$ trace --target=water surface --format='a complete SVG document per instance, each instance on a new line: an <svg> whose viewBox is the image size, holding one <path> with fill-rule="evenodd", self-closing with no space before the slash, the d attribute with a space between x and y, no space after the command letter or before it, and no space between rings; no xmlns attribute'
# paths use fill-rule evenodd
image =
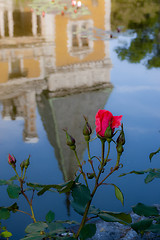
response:
<svg viewBox="0 0 160 240"><path fill-rule="evenodd" d="M101 188L95 198L94 203L97 207L112 211L130 211L131 207L138 202L149 204L159 203L160 196L158 179L148 184L144 184L144 176L131 175L121 178L117 177L122 173L134 170L141 170L149 168L160 168L159 155L155 156L150 164L148 155L159 148L160 138L160 58L159 1L134 1L127 2L104 0L87 0L83 2L81 8L72 7L69 1L52 1L11 1L0 0L0 149L0 179L7 179L14 175L13 171L7 161L8 153L12 153L16 156L18 169L21 161L31 155L31 162L27 176L27 181L46 184L59 183L73 178L78 167L73 154L67 147L65 143L65 135L63 129L67 128L77 141L77 150L81 161L87 158L86 146L83 138L82 131L84 122L83 115L87 116L93 129L93 138L95 134L95 115L99 108L111 111L115 115L123 115L123 121L126 138L125 150L122 156L123 168L109 180L114 183L122 190L125 198L124 206L114 197L114 189L110 186ZM80 219L70 206L69 200L71 196L48 193L39 198L35 194L34 204L35 213L38 220L44 220L46 213L50 210L54 211L57 219ZM23 214L17 213L4 223L14 235L17 240L24 236L24 229L30 222L28 215L24 218ZM10 205L14 202L8 198L4 187L1 187L1 195L0 206ZM99 156L101 147L98 140L91 143L91 151L93 155ZM109 169L116 161L116 152L112 144L111 155L112 160L108 165ZM21 197L17 202L22 210L29 210Z"/></svg>

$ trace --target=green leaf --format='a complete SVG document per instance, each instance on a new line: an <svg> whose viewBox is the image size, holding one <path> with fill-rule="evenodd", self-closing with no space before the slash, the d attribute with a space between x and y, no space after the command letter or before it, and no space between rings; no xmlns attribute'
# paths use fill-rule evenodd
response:
<svg viewBox="0 0 160 240"><path fill-rule="evenodd" d="M61 184L56 185L56 184L45 185L34 183L27 183L27 186L32 187L35 189L40 188L42 188L38 193L37 195L39 196L43 194L47 191L51 189L52 188L56 189L57 191L61 193L68 192L69 192L74 184L74 181L72 180L69 181Z"/></svg>
<svg viewBox="0 0 160 240"><path fill-rule="evenodd" d="M148 206L144 204L140 203L139 202L136 206L132 207L133 212L137 214L138 215L147 217L154 216L159 216L159 214L158 209L154 206Z"/></svg>
<svg viewBox="0 0 160 240"><path fill-rule="evenodd" d="M0 181L0 186L5 185L7 185L7 181L2 179Z"/></svg>
<svg viewBox="0 0 160 240"><path fill-rule="evenodd" d="M80 236L79 234L81 240L84 240L90 238L94 236L96 232L96 225L94 224L88 224L84 225L84 226L80 232Z"/></svg>
<svg viewBox="0 0 160 240"><path fill-rule="evenodd" d="M21 192L21 188L17 185L11 184L13 185L9 185L7 188L7 191L8 195L11 199L15 199L19 197L19 195Z"/></svg>
<svg viewBox="0 0 160 240"><path fill-rule="evenodd" d="M54 220L55 216L54 212L50 211L49 211L46 216L45 218L48 223L50 223Z"/></svg>
<svg viewBox="0 0 160 240"><path fill-rule="evenodd" d="M115 185L114 184L115 191L115 195L117 199L121 201L122 205L124 205L124 198L123 194L119 188Z"/></svg>
<svg viewBox="0 0 160 240"><path fill-rule="evenodd" d="M79 225L79 222L72 220L73 221L67 220L57 220L56 223L67 224L71 225L74 224Z"/></svg>
<svg viewBox="0 0 160 240"><path fill-rule="evenodd" d="M5 180L1 179L0 182L0 186L5 185L9 185L13 184L13 181L9 180Z"/></svg>
<svg viewBox="0 0 160 240"><path fill-rule="evenodd" d="M71 201L71 205L76 212L81 215L83 215L84 214L86 205L84 206L81 205L81 204L74 201Z"/></svg>
<svg viewBox="0 0 160 240"><path fill-rule="evenodd" d="M98 215L100 218L107 222L118 222L123 224L126 225L130 224L132 222L132 218L131 218L130 214L122 213L118 213L105 211L101 211Z"/></svg>
<svg viewBox="0 0 160 240"><path fill-rule="evenodd" d="M149 228L151 225L153 220L151 219L148 219L144 220L131 224L131 227L138 233L139 233L143 234L145 230Z"/></svg>
<svg viewBox="0 0 160 240"><path fill-rule="evenodd" d="M10 213L8 209L3 207L1 207L0 210L0 219L4 219L4 220L9 218L10 217Z"/></svg>
<svg viewBox="0 0 160 240"><path fill-rule="evenodd" d="M14 204L7 208L8 210L13 212L13 213L17 212L17 211L19 208L17 204L18 203L14 203Z"/></svg>
<svg viewBox="0 0 160 240"><path fill-rule="evenodd" d="M134 170L128 173L124 173L120 175L119 176L119 177L126 176L126 175L134 173L134 174L138 174L138 175L147 173L153 170L150 168L149 169L141 171L136 171Z"/></svg>
<svg viewBox="0 0 160 240"><path fill-rule="evenodd" d="M67 236L62 239L64 240L76 240L76 238L68 236Z"/></svg>
<svg viewBox="0 0 160 240"><path fill-rule="evenodd" d="M56 233L56 235L62 233L64 233L66 229L64 227L62 223L57 222L53 222L48 224L49 234L50 236L54 236Z"/></svg>
<svg viewBox="0 0 160 240"><path fill-rule="evenodd" d="M18 179L17 175L14 176L10 178L11 181L16 180Z"/></svg>
<svg viewBox="0 0 160 240"><path fill-rule="evenodd" d="M72 192L72 196L74 200L74 202L75 202L84 207L91 199L91 196L89 188L84 185L80 184L76 184L73 188Z"/></svg>
<svg viewBox="0 0 160 240"><path fill-rule="evenodd" d="M156 154L160 152L160 147L157 151L150 153L149 158L151 162L152 157Z"/></svg>
<svg viewBox="0 0 160 240"><path fill-rule="evenodd" d="M12 233L8 232L9 231L5 231L1 233L0 236L6 238L8 238L12 236Z"/></svg>
<svg viewBox="0 0 160 240"><path fill-rule="evenodd" d="M46 238L46 234L43 234L39 232L35 233L29 234L24 238L20 239L21 240L40 240L44 239L45 236Z"/></svg>
<svg viewBox="0 0 160 240"><path fill-rule="evenodd" d="M153 169L153 171L149 173L145 179L145 183L148 183L152 181L153 180L155 179L153 178L160 178L160 169Z"/></svg>
<svg viewBox="0 0 160 240"><path fill-rule="evenodd" d="M88 212L90 214L98 215L100 213L100 209L95 208L95 206L91 205Z"/></svg>
<svg viewBox="0 0 160 240"><path fill-rule="evenodd" d="M35 222L37 223L32 223L27 226L25 230L26 233L33 233L43 231L49 226L44 222Z"/></svg>
<svg viewBox="0 0 160 240"><path fill-rule="evenodd" d="M57 191L60 193L65 193L70 192L74 184L75 184L73 180L72 180L67 183L68 184L64 186L59 190Z"/></svg>
<svg viewBox="0 0 160 240"><path fill-rule="evenodd" d="M145 230L147 232L159 233L160 231L160 224L151 224L150 227Z"/></svg>

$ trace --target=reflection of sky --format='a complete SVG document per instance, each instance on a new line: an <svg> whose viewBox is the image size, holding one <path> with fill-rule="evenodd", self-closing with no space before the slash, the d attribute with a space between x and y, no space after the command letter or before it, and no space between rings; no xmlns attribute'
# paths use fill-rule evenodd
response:
<svg viewBox="0 0 160 240"><path fill-rule="evenodd" d="M114 50L117 45L117 40L113 40L110 44L112 64L113 62L113 68L111 72L111 82L115 85L111 95L104 108L110 110L116 115L123 114L123 120L126 137L125 151L124 151L122 159L124 166L120 173L127 172L134 170L143 170L149 168L160 168L159 157L158 155L153 158L152 163L150 163L148 155L159 148L160 138L160 93L159 95L160 87L160 83L159 79L160 73L160 69L155 69L147 70L146 67L141 64L131 64L126 61L119 61ZM114 179L120 187L124 194L125 198L125 204L123 209L126 209L140 201L147 204L159 203L160 194L157 190L159 186L159 178L148 184L144 184L144 176L134 175L127 175L129 176ZM118 203L111 197L113 201L109 202L110 207L114 209L119 209L119 203ZM115 206L111 205L115 201Z"/></svg>

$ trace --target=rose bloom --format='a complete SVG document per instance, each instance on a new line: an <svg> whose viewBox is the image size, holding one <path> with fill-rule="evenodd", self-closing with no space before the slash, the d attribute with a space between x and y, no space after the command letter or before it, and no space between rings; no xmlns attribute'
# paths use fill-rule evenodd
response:
<svg viewBox="0 0 160 240"><path fill-rule="evenodd" d="M110 125L111 129L112 127L112 132L114 132L114 129L119 127L121 124L122 115L118 116L112 116L114 115L110 112L106 110L102 110L100 109L97 113L95 117L96 121L95 122L96 128L96 132L99 136L104 137L105 137L105 132L108 126Z"/></svg>

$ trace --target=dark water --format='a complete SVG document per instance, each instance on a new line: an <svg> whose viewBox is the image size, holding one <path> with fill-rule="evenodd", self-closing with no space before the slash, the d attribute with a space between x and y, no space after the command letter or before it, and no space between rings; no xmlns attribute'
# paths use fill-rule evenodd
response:
<svg viewBox="0 0 160 240"><path fill-rule="evenodd" d="M83 115L87 116L93 129L93 138L95 134L95 115L99 108L111 111L115 115L123 115L123 121L126 138L125 150L122 156L123 168L108 181L116 184L122 191L125 199L124 206L115 198L113 186L105 186L100 189L95 197L94 204L102 209L113 211L130 211L131 207L138 202L149 204L160 203L159 178L148 184L144 184L144 176L130 175L121 178L117 177L122 173L134 170L143 170L149 168L160 168L159 155L155 156L150 164L149 157L150 152L156 151L160 146L160 34L159 1L139 1L133 0L129 2L121 1L110 1L86 0L79 9L71 6L69 1L58 1L54 3L50 1L6 1L0 0L0 165L0 179L8 179L14 175L13 171L7 161L8 153L12 153L16 156L18 171L20 162L31 155L31 163L27 173L26 181L47 184L56 184L72 179L77 168L76 160L65 144L65 135L62 129L67 128L77 141L77 148L81 161L87 158L86 146L82 134L82 130L84 122ZM80 219L70 206L69 202L70 196L47 193L40 197L35 196L33 206L38 220L45 220L46 213L50 210L54 211L57 219ZM29 217L17 212L8 220L2 222L13 234L13 239L19 240L24 235L24 228L31 222ZM10 206L15 201L8 198L5 187L1 187L0 206ZM97 140L91 143L91 151L92 155L100 156L101 143ZM21 210L30 210L21 196L17 201ZM116 158L116 152L113 145L111 150L109 169Z"/></svg>

